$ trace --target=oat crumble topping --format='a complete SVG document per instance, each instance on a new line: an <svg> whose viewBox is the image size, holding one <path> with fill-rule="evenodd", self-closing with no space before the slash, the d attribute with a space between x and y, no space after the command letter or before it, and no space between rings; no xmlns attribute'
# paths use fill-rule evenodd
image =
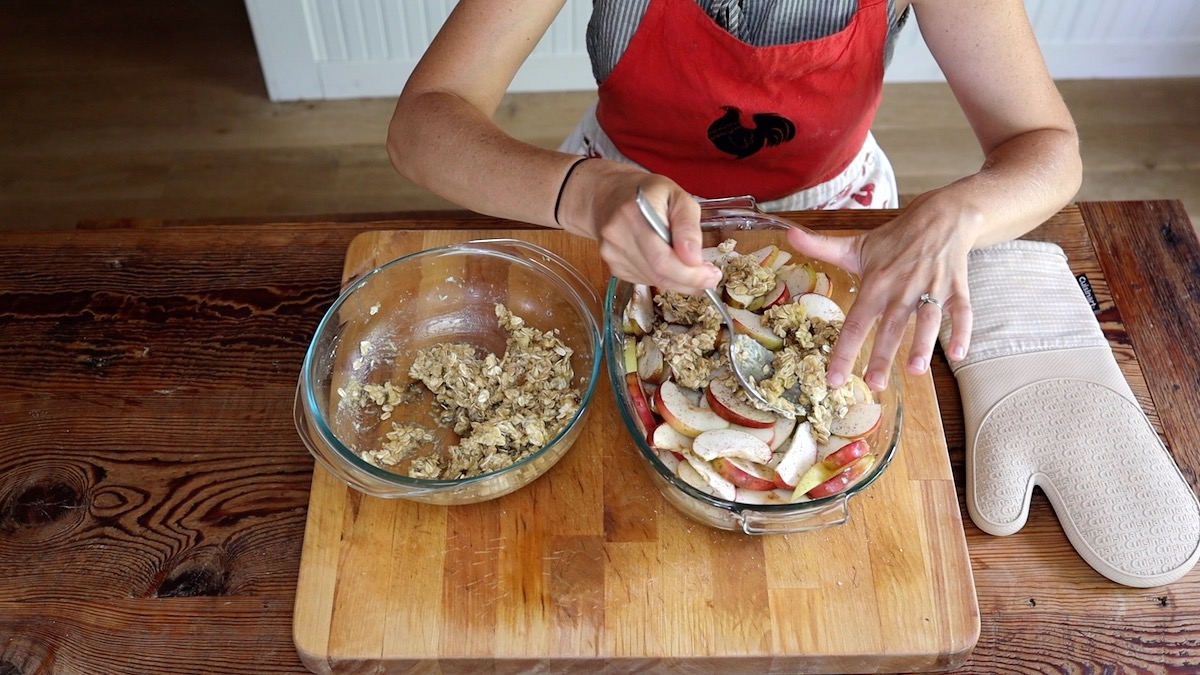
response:
<svg viewBox="0 0 1200 675"><path fill-rule="evenodd" d="M578 410L582 393L573 386L574 374L569 360L574 352L561 341L556 331L544 332L528 326L502 304L495 305L498 325L508 333L504 355L483 354L470 344L439 343L418 351L408 373L413 380L409 389L394 386L390 380L381 384L362 384L355 382L337 391L345 403L376 406L386 421L399 403L412 400L413 388L429 390L436 401L435 419L439 425L453 429L460 441L442 453L436 451L419 454L435 437L421 425L393 423L380 448L359 452L366 461L418 478L456 479L491 472L508 466L532 454L545 445ZM401 464L409 459L406 472ZM372 347L364 341L365 352Z"/></svg>
<svg viewBox="0 0 1200 675"><path fill-rule="evenodd" d="M776 286L776 275L774 271L759 264L753 256L739 255L728 259L723 269L724 282L727 291L738 296L749 297L758 297L764 295Z"/></svg>
<svg viewBox="0 0 1200 675"><path fill-rule="evenodd" d="M831 390L826 381L828 358L842 328L841 322L830 322L818 317L809 317L803 305L790 302L763 310L763 321L784 343L764 369L765 375L757 384L758 389L768 401L782 409L793 411L810 422L814 438L819 442L828 441L833 420L844 417L855 400L851 384ZM719 316L707 298L668 291L656 293L654 300L660 311L651 338L661 351L674 379L682 386L695 389L706 386L716 377L735 378L729 370L726 350L716 348L716 338L721 325ZM776 282L776 272L760 265L753 256L740 255L734 250L735 240L726 240L719 245L714 263L723 268L726 290L748 297L761 296L773 289ZM757 406L755 401L736 386L741 397Z"/></svg>

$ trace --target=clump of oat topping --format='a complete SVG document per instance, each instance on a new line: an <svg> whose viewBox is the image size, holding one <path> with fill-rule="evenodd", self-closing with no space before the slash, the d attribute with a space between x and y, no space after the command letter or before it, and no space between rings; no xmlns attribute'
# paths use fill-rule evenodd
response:
<svg viewBox="0 0 1200 675"><path fill-rule="evenodd" d="M389 380L381 383L352 382L337 390L342 404L359 413L369 410L382 421L390 419L397 406L417 401L424 391L432 393L435 403L434 418L438 427L451 430L460 437L458 443L443 450L434 444L437 432L414 422L393 422L378 447L358 451L361 457L372 464L416 478L449 480L479 475L505 468L541 449L570 420L581 404L581 392L573 385L572 350L564 344L555 331L545 332L531 327L500 303L495 308L498 324L507 334L504 354L483 353L473 345L461 343L440 343L418 350L408 372L411 382L406 386L397 386ZM361 353L377 352L374 345L360 344Z"/></svg>
<svg viewBox="0 0 1200 675"><path fill-rule="evenodd" d="M828 440L832 421L845 416L855 399L851 384L831 390L826 381L828 359L842 327L841 321L830 322L818 317L809 317L803 304L789 302L765 309L761 314L763 324L784 341L782 347L775 351L756 387L766 400L781 409L791 411L810 422L813 435L820 443ZM682 386L694 389L706 387L714 378L728 375L726 350L716 348L721 319L707 298L667 291L655 294L654 301L659 310L651 339L662 352L673 379ZM748 298L761 297L773 288L778 280L775 271L761 265L754 256L739 254L735 249L736 241L731 239L720 243L712 260L723 272L723 283L725 291ZM759 404L740 392L740 396L755 405Z"/></svg>

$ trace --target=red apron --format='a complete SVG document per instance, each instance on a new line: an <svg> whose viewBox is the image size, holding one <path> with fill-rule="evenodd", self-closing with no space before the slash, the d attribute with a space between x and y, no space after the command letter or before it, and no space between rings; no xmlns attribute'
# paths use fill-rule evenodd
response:
<svg viewBox="0 0 1200 675"><path fill-rule="evenodd" d="M749 194L761 202L777 199L831 179L848 166L862 146L880 102L888 21L886 0L864 0L844 30L826 37L792 44L761 47L750 46L722 29L694 0L651 0L639 27L612 73L600 85L596 116L601 127L622 154L651 171L668 176L694 195L709 198Z"/></svg>

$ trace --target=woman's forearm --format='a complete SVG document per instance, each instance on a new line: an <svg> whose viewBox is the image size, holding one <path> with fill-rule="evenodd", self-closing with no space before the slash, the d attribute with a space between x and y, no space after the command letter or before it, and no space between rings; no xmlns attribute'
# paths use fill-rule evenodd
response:
<svg viewBox="0 0 1200 675"><path fill-rule="evenodd" d="M400 97L388 129L387 148L390 160L400 174L417 184L468 209L494 216L554 227L554 203L563 177L574 156L538 147L512 138L476 107L450 92L427 91Z"/></svg>
<svg viewBox="0 0 1200 675"><path fill-rule="evenodd" d="M971 229L965 234L971 248L978 248L1020 237L1038 226L1069 202L1081 187L1082 171L1077 136L1073 129L1040 129L1019 135L999 145L988 154L980 171L921 197L928 209L957 209L961 218L953 219Z"/></svg>

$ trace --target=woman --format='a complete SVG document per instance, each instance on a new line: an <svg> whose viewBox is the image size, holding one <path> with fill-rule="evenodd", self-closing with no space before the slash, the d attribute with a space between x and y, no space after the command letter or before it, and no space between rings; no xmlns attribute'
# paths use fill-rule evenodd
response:
<svg viewBox="0 0 1200 675"><path fill-rule="evenodd" d="M720 272L701 260L697 197L754 194L767 209L896 205L891 168L869 134L892 38L910 9L976 135L986 159L978 172L916 198L896 219L860 237L829 237L792 230L788 240L797 251L861 274L863 282L829 363L829 384L840 387L872 326L879 326L865 377L873 389L883 389L909 318L916 312L916 326L906 369L914 375L927 371L944 311L953 325L946 355L957 361L967 354L972 318L965 274L969 250L1022 236L1071 200L1082 180L1078 141L1070 114L1051 80L1020 0L595 0L588 47L599 84L599 102L560 151L542 149L510 138L490 120L513 76L550 25L565 0L461 0L406 84L389 128L388 152L399 173L468 209L516 220L557 227L599 240L601 257L620 278L690 293L717 284ZM633 199L639 186L670 222L674 245L668 246L648 228Z"/></svg>

